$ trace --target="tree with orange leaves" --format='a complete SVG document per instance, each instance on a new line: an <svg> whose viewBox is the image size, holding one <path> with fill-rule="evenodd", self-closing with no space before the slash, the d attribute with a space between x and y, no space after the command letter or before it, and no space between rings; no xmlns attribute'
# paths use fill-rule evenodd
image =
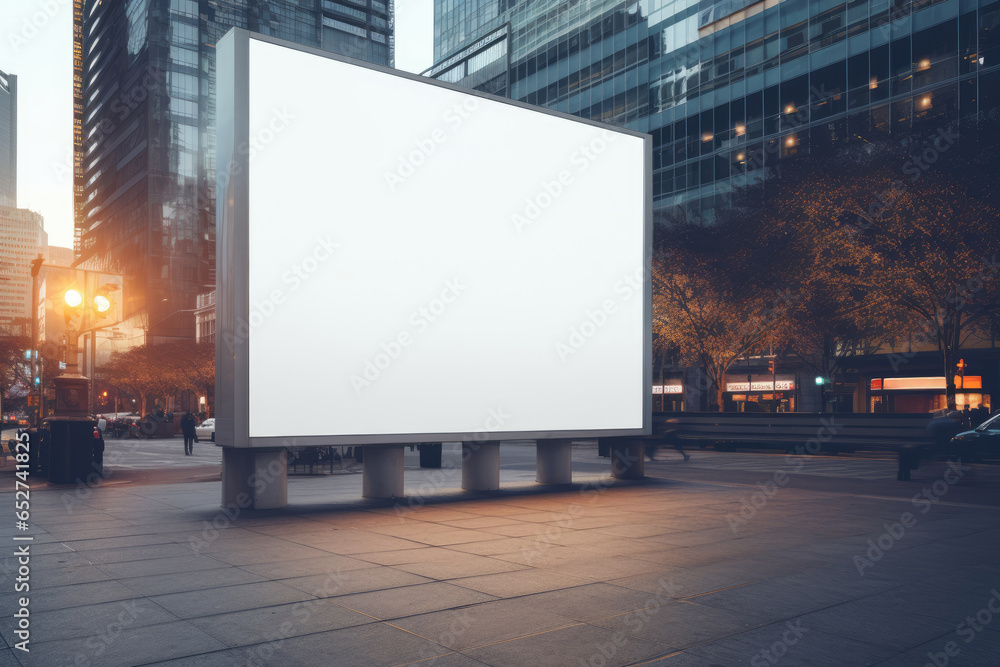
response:
<svg viewBox="0 0 1000 667"><path fill-rule="evenodd" d="M814 157L791 162L769 181L768 208L773 221L809 241L797 246L810 267L800 273L801 282L811 301L819 296L827 303L814 319L833 332L840 326L868 336L875 334L891 339L892 333L937 347L941 353L948 407L955 408L955 371L960 352L971 336L980 336L1000 310L1000 230L995 181L998 166L995 151L983 150L983 145L996 145L996 117L969 118L947 131L960 139L943 151L939 131L919 130L874 143L855 144L821 159ZM905 363L913 353L888 357L895 368ZM936 145L934 161L921 160Z"/></svg>
<svg viewBox="0 0 1000 667"><path fill-rule="evenodd" d="M675 222L661 229L664 239L654 257L652 270L654 330L658 340L676 347L681 363L699 368L705 379L705 408L722 411L726 374L734 362L761 348L777 344L784 331L782 324L791 302L787 291L776 290L773 275L774 263L757 254L759 246L745 241L749 230L739 225L740 215L733 214L711 226Z"/></svg>

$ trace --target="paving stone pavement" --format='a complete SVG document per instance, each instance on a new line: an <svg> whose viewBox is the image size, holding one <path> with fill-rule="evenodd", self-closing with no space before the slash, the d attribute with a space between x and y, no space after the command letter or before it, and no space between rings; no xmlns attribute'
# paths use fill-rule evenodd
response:
<svg viewBox="0 0 1000 667"><path fill-rule="evenodd" d="M114 483L93 487L39 488L31 493L31 530L16 531L13 516L0 536L6 543L0 568L0 665L563 665L601 667L624 665L995 665L1000 664L1000 501L987 473L950 473L944 464L922 469L923 479L905 484L872 476L872 461L836 461L838 471L781 484L779 459L739 459L695 451L695 468L669 459L648 464L648 481L614 484L592 452L577 451L573 486L540 489L521 457L503 468L501 493L464 495L457 490L460 470L452 465L441 471L407 470L408 502L360 501L360 475L291 477L289 508L239 513L218 509L219 481L160 484ZM13 537L30 535L30 592L15 593L18 574ZM15 613L21 596L30 597L30 654L16 650ZM13 514L14 476L0 470L3 503Z"/></svg>

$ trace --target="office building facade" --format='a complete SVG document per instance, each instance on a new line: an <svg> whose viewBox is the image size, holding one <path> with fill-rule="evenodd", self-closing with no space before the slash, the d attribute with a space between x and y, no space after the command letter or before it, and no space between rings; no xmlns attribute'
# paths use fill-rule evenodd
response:
<svg viewBox="0 0 1000 667"><path fill-rule="evenodd" d="M46 265L61 267L71 267L75 260L74 250L71 248L49 245L46 250L44 260Z"/></svg>
<svg viewBox="0 0 1000 667"><path fill-rule="evenodd" d="M195 319L195 338L196 342L215 343L216 305L216 290L198 295L196 302Z"/></svg>
<svg viewBox="0 0 1000 667"><path fill-rule="evenodd" d="M793 0L754 2L746 0L592 0L435 0L435 65L427 75L538 105L647 132L654 137L654 208L698 219L711 218L714 208L728 204L734 187L761 180L780 159L818 147L923 124L933 128L961 116L1000 106L1000 0Z"/></svg>
<svg viewBox="0 0 1000 667"><path fill-rule="evenodd" d="M81 117L77 148L79 171L77 238L78 266L123 274L126 323L144 332L145 343L193 337L197 296L215 287L215 43L233 26L388 66L393 66L393 3L382 0L129 0L121 2L83 1L78 17L80 85L77 102Z"/></svg>
<svg viewBox="0 0 1000 667"><path fill-rule="evenodd" d="M954 120L1000 107L1000 0L525 0L435 0L434 66L425 75L583 117L650 133L653 137L654 219L682 217L707 223L731 201L735 188L763 180L784 158L910 128L931 135ZM807 368L784 367L779 377L767 375L764 357L738 363L726 383L727 410L759 399L780 410L819 410L820 402L849 411L892 411L892 392L874 367L884 375L885 358L872 360L869 374L861 364L823 395ZM697 409L689 369L655 368L654 404L660 409ZM915 356L905 372L931 376L920 389L907 385L907 393L925 393L921 407L944 401L938 355L928 350ZM960 400L990 404L988 393L999 388L985 377L983 386ZM987 356L976 366L995 368L995 355L988 349L967 354Z"/></svg>
<svg viewBox="0 0 1000 667"><path fill-rule="evenodd" d="M29 210L0 205L0 331L10 331L12 325L20 332L26 334L30 331L30 318L32 314L32 291L31 264L40 254L44 257L47 252L47 237L42 216Z"/></svg>
<svg viewBox="0 0 1000 667"><path fill-rule="evenodd" d="M17 204L17 76L0 71L0 206L16 208Z"/></svg>

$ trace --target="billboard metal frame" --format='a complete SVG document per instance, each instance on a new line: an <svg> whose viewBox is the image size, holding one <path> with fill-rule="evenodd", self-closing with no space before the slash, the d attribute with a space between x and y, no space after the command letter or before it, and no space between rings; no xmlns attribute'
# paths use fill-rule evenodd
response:
<svg viewBox="0 0 1000 667"><path fill-rule="evenodd" d="M216 444L226 447L269 448L351 445L403 444L419 442L462 441L477 442L634 436L651 434L652 384L652 297L651 270L652 215L652 139L651 135L488 94L445 82L389 68L233 27L217 43L217 203L216 228L217 295L216 306ZM611 131L644 140L643 203L644 212L643 345L643 387L642 426L637 428L542 431L507 431L464 433L341 434L298 436L249 436L249 339L240 333L238 323L249 321L249 135L249 52L252 39L397 77Z"/></svg>

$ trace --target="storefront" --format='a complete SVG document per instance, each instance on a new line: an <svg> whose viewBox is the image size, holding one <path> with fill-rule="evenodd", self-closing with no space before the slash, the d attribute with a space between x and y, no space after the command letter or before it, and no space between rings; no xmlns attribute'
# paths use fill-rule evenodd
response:
<svg viewBox="0 0 1000 667"><path fill-rule="evenodd" d="M683 386L680 380L670 380L665 384L653 385L652 390L653 396L653 412L675 411L683 411Z"/></svg>
<svg viewBox="0 0 1000 667"><path fill-rule="evenodd" d="M779 376L775 378L767 377L755 378L751 377L741 380L727 380L724 397L724 411L729 412L795 412L797 408L797 394L794 376Z"/></svg>
<svg viewBox="0 0 1000 667"><path fill-rule="evenodd" d="M873 413L926 413L947 407L945 376L935 377L899 377L871 378L869 384L869 411ZM991 404L990 395L983 393L982 380L981 376L956 376L956 410L962 410L966 407L972 409L983 406L989 409Z"/></svg>

